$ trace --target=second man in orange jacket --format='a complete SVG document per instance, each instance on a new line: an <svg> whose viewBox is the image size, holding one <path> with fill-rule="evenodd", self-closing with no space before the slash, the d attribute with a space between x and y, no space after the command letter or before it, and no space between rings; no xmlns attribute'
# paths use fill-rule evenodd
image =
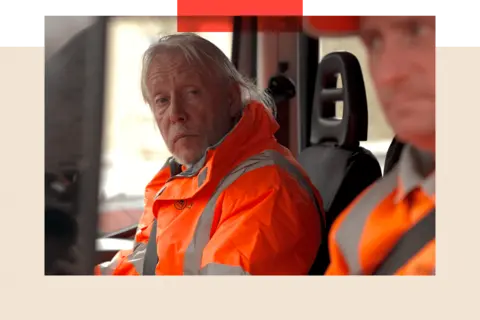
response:
<svg viewBox="0 0 480 320"><path fill-rule="evenodd" d="M400 17L375 16L371 17L345 17L313 17L312 24L322 36L346 34L356 34L362 39L368 54L370 71L385 115L399 140L405 143L398 165L381 179L365 190L336 220L329 235L330 256L331 262L326 275L431 275L435 273L435 91L435 17L408 16Z"/></svg>

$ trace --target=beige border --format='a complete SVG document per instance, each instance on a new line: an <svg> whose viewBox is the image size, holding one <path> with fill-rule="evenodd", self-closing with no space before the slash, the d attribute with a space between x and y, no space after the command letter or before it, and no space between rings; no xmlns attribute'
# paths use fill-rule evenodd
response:
<svg viewBox="0 0 480 320"><path fill-rule="evenodd" d="M1 144L4 148L1 167L3 184L2 197L2 261L1 265L2 319L36 319L44 315L51 319L136 319L156 317L163 320L184 319L329 319L358 319L362 317L385 319L441 319L437 316L475 318L473 308L477 308L478 292L472 282L479 264L478 248L475 244L480 226L477 200L479 187L475 180L478 176L478 138L473 142L478 133L480 114L479 99L480 49L442 48L437 51L438 125L438 179L443 182L438 187L440 211L438 217L438 275L434 278L373 278L295 277L207 278L165 277L161 278L107 277L43 277L43 264L42 202L43 138L43 48L0 48L0 88L3 114L0 130ZM461 307L456 305L455 299L462 299ZM457 263L460 267L457 273L454 267Z"/></svg>
<svg viewBox="0 0 480 320"><path fill-rule="evenodd" d="M478 183L480 176L479 172L480 146L480 104L479 100L480 90L480 48L437 48L436 64L437 68L436 74L437 78L437 106L436 110L437 124L437 172L438 180L436 190L438 202L440 209L437 220L439 239L437 243L437 270L440 280L444 286L439 295L452 295L452 301L457 297L463 301L463 305L470 305L467 301L473 302L478 293L468 291L473 282L477 272L467 271L480 263L477 240L473 240L479 232L480 220L478 205L475 201L480 198L479 194L480 188ZM454 271L457 264L460 270ZM460 276L454 280L454 275ZM466 310L461 314L468 314Z"/></svg>

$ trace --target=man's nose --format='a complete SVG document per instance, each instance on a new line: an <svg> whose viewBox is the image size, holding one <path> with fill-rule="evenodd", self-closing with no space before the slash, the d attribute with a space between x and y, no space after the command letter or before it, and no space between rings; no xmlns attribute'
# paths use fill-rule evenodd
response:
<svg viewBox="0 0 480 320"><path fill-rule="evenodd" d="M177 98L173 98L171 102L169 118L172 123L183 122L187 120L187 114L186 114L184 106L181 100Z"/></svg>

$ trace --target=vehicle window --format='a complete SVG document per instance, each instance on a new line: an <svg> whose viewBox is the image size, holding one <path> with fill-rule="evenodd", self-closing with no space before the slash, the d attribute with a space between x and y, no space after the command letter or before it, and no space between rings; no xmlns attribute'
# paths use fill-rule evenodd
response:
<svg viewBox="0 0 480 320"><path fill-rule="evenodd" d="M390 143L393 138L393 133L386 121L382 111L369 73L366 52L360 40L356 37L352 37L334 38L320 38L319 45L319 53L320 59L328 53L336 51L347 51L353 53L358 59L361 65L365 83L369 113L369 121L368 142L361 144L374 153L383 168L384 161L387 150ZM342 104L338 102L337 107L337 116L340 112L341 117Z"/></svg>
<svg viewBox="0 0 480 320"><path fill-rule="evenodd" d="M101 186L103 198L100 219L100 233L106 233L113 232L137 223L143 208L143 194L146 185L162 166L170 154L163 141L148 107L143 101L140 88L141 58L144 51L161 36L177 32L177 17L116 17L111 19L108 30L107 76L106 107L104 122L104 128L102 182ZM227 56L231 57L232 37L232 32L201 32L197 33L213 42L224 51Z"/></svg>

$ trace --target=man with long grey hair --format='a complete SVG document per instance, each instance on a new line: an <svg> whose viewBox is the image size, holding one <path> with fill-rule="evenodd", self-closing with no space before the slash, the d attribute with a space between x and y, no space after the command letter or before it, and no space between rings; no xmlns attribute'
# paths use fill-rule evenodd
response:
<svg viewBox="0 0 480 320"><path fill-rule="evenodd" d="M163 139L172 155L147 186L145 192L145 207L139 225L132 250L118 252L112 260L97 267L95 273L104 275L307 275L314 262L321 240L324 220L320 196L290 152L276 141L274 134L279 128L272 111L275 107L272 99L239 73L222 51L209 41L195 34L180 33L163 37L145 52L141 80L143 97L150 107Z"/></svg>

